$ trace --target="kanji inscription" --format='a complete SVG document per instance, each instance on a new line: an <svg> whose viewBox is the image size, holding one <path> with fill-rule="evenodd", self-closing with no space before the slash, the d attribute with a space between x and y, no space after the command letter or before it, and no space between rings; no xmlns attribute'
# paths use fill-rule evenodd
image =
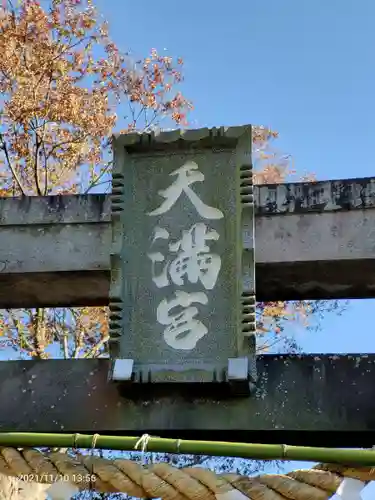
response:
<svg viewBox="0 0 375 500"><path fill-rule="evenodd" d="M181 290L185 279L194 284L200 283L207 290L212 290L215 286L221 267L221 259L219 255L211 252L208 242L213 242L219 239L218 232L210 228L203 222L197 222L188 229L183 231L180 240L168 243L168 250L175 256L168 259L160 252L152 252L147 255L152 262L152 280L159 289L168 286L171 280L178 288L169 300L164 298L157 307L156 316L158 323L166 326L163 334L165 342L171 347L175 349L189 350L194 349L198 341L208 333L208 329L198 317L199 311L192 303L207 305L209 300L206 292L196 292L188 293ZM165 199L161 206L148 214L150 216L161 216L172 209L174 204L184 192L200 217L206 219L220 219L225 216L221 211L204 203L197 195L190 186L196 182L203 182L205 177L199 170L197 163L192 161L187 161L184 165L169 175L176 176L176 180L166 189L158 191ZM169 240L169 232L164 228L158 226L154 228L153 243L160 239ZM162 270L156 273L157 264L162 264ZM177 308L181 308L180 312L169 313Z"/></svg>

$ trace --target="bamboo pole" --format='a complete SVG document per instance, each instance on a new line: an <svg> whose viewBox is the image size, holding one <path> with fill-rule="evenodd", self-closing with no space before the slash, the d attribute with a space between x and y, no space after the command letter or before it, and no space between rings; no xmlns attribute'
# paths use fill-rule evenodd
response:
<svg viewBox="0 0 375 500"><path fill-rule="evenodd" d="M235 457L251 459L276 460L290 460L344 464L348 466L370 466L375 467L375 450L322 448L297 446L220 442L185 440L162 438L145 435L140 438L136 437L78 434L24 433L0 433L0 446L17 448L30 447L89 448L120 450L129 451L140 450L152 452L160 452L178 454L187 454Z"/></svg>

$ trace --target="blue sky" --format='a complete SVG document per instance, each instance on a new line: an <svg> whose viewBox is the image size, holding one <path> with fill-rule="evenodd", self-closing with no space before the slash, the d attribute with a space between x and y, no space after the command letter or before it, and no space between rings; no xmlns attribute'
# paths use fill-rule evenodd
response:
<svg viewBox="0 0 375 500"><path fill-rule="evenodd" d="M301 173L314 172L318 179L372 176L374 172L373 148L375 128L375 31L373 27L375 16L375 0L267 0L234 0L230 3L192 0L179 4L170 0L159 2L138 2L123 0L96 0L96 4L110 24L112 35L123 50L131 50L136 56L145 56L152 47L174 56L183 56L185 63L183 93L194 102L195 109L191 118L194 126L233 125L249 123L269 126L281 133L276 145L282 151L293 155L295 168ZM367 319L374 305L372 300L350 301L348 311L341 317L332 314L324 319L319 333L299 332L298 339L306 352L373 352L373 343ZM369 500L375 489L371 484L363 494L363 500ZM293 463L288 469L310 466L309 464Z"/></svg>
<svg viewBox="0 0 375 500"><path fill-rule="evenodd" d="M312 1L284 0L234 0L230 4L192 0L184 5L167 0L146 3L123 0L94 0L97 6L110 25L112 36L122 50L131 50L135 56L144 56L153 47L170 55L183 57L185 63L183 92L196 106L190 118L194 126L235 125L249 123L269 126L279 132L280 137L274 144L280 150L293 156L294 167L301 173L314 172L319 180L325 179L372 176L374 172L372 151L375 126L375 32L373 28L375 5L374 0L316 0ZM374 304L372 300L352 301L348 310L341 318L331 314L322 323L322 330L317 333L300 332L301 344L306 352L373 352L371 336L364 322Z"/></svg>

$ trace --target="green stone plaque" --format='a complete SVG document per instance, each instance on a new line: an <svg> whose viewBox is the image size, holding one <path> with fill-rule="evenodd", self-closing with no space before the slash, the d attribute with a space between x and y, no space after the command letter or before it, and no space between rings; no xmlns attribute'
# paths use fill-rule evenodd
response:
<svg viewBox="0 0 375 500"><path fill-rule="evenodd" d="M114 138L114 160L112 202L112 235L110 305L110 354L113 361L120 360L110 376L115 380L149 383L183 382L234 383L253 380L254 376L255 334L255 292L254 215L251 125L236 127L164 132L160 133L119 135Z"/></svg>

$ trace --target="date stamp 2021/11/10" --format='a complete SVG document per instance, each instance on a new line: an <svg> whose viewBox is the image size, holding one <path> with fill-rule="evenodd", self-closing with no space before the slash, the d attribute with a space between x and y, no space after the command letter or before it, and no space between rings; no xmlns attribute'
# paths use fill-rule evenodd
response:
<svg viewBox="0 0 375 500"><path fill-rule="evenodd" d="M27 482L34 482L52 484L60 481L63 482L70 482L75 484L80 483L84 483L91 484L95 482L97 478L95 474L74 474L70 475L58 474L48 474L28 473L26 474L21 474L17 476L17 479Z"/></svg>

